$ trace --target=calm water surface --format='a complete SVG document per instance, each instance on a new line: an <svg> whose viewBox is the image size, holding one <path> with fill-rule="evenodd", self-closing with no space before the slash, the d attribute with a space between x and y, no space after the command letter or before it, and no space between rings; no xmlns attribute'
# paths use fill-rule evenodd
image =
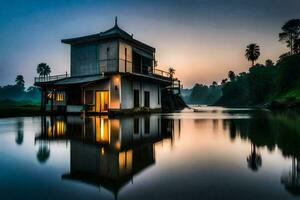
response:
<svg viewBox="0 0 300 200"><path fill-rule="evenodd" d="M33 117L0 119L0 199L116 199L273 199L298 199L300 194L300 166L298 162L300 155L300 115L291 112L279 113L246 109L228 109L209 107L199 108L198 112L185 111L181 113L117 118L73 116L63 117Z"/></svg>

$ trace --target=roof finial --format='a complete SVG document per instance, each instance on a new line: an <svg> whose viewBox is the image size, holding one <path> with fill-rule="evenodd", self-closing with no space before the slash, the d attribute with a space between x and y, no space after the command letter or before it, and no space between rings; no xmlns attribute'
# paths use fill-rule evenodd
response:
<svg viewBox="0 0 300 200"><path fill-rule="evenodd" d="M117 21L117 15L115 18L115 26L118 26Z"/></svg>

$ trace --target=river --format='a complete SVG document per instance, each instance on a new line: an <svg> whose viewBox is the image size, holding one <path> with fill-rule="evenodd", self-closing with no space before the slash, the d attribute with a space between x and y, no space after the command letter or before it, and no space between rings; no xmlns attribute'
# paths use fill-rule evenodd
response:
<svg viewBox="0 0 300 200"><path fill-rule="evenodd" d="M270 199L298 199L300 194L300 166L297 161L300 157L300 115L292 111L280 112L273 112L266 110L238 109L229 109L218 107L197 107L197 113L190 110L185 110L179 113L160 114L112 118L105 116L72 116L5 118L0 119L0 199L10 200L19 199L129 199L133 200L148 199Z"/></svg>

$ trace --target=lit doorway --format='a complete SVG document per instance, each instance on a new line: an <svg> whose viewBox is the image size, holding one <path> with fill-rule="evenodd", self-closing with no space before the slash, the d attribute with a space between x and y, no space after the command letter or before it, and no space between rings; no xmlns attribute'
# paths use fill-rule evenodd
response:
<svg viewBox="0 0 300 200"><path fill-rule="evenodd" d="M109 99L109 95L108 91L96 91L95 98L95 102L96 112L108 112Z"/></svg>

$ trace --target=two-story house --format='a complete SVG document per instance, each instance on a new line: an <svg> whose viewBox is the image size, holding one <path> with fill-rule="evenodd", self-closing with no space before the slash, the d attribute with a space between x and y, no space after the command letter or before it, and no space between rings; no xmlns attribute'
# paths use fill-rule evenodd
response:
<svg viewBox="0 0 300 200"><path fill-rule="evenodd" d="M41 108L44 111L61 112L80 112L84 111L94 113L102 113L138 110L144 110L136 108L146 108L150 111L158 111L162 109L161 100L161 90L171 88L176 80L167 72L156 69L155 48L137 40L118 26L116 18L114 27L106 31L91 35L68 39L63 39L62 43L69 44L71 48L70 59L70 74L54 76L40 77L35 78L35 85L42 89Z"/></svg>

